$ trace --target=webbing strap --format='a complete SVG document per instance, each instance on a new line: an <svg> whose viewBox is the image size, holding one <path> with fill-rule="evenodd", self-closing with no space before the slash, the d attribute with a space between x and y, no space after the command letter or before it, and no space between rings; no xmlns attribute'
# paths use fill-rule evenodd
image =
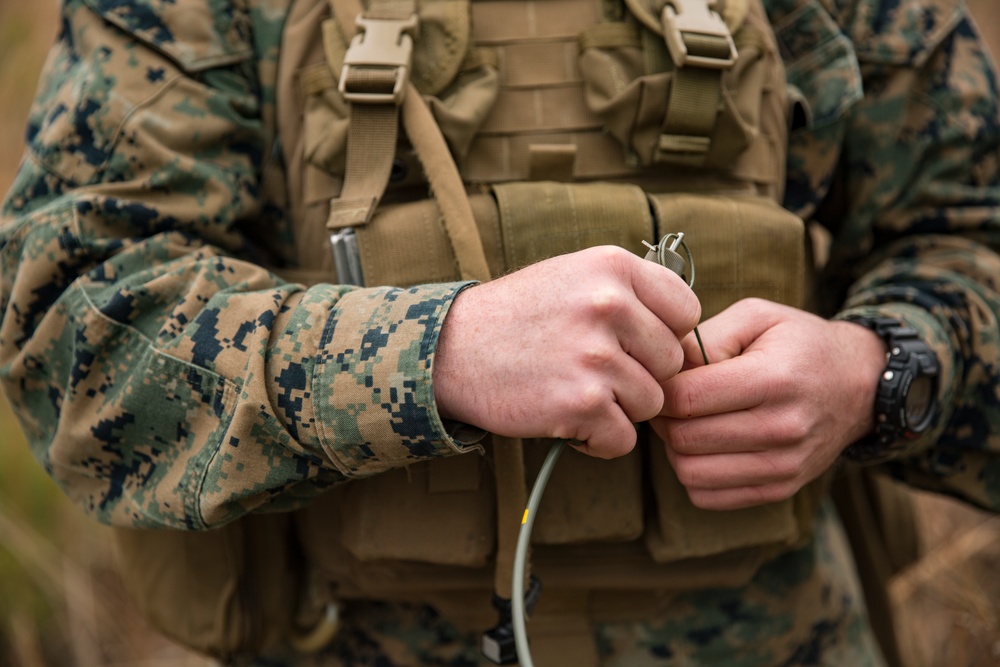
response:
<svg viewBox="0 0 1000 667"><path fill-rule="evenodd" d="M699 162L703 161L711 145L711 136L716 123L722 92L722 70L685 67L676 70L668 103L658 147L657 159L668 159L688 154Z"/></svg>
<svg viewBox="0 0 1000 667"><path fill-rule="evenodd" d="M396 146L398 108L394 105L366 104L354 104L351 108L347 143L345 179L340 197L331 201L327 228L331 230L362 225L368 222L387 186Z"/></svg>
<svg viewBox="0 0 1000 667"><path fill-rule="evenodd" d="M363 225L369 221L387 186L395 154L398 131L398 105L407 80L412 42L407 33L417 27L414 0L372 0L368 11L358 22L364 24L365 34L356 36L347 50L339 82L340 90L351 104L347 141L345 178L340 197L331 201L327 227L331 231ZM342 10L348 13L353 5L349 2ZM330 0L338 6L342 0ZM339 64L330 62L331 69ZM333 49L327 48L328 58Z"/></svg>
<svg viewBox="0 0 1000 667"><path fill-rule="evenodd" d="M676 69L656 157L660 161L697 165L703 164L711 146L712 136L721 102L723 73L734 64L737 55L729 27L715 11L713 0L675 0L675 4L667 4L661 9L662 33Z"/></svg>
<svg viewBox="0 0 1000 667"><path fill-rule="evenodd" d="M408 83L408 90L403 102L403 123L417 156L423 167L435 199L441 211L444 227L455 254L461 278L465 280L489 281L490 273L480 235L463 182L443 136L428 106L412 83Z"/></svg>

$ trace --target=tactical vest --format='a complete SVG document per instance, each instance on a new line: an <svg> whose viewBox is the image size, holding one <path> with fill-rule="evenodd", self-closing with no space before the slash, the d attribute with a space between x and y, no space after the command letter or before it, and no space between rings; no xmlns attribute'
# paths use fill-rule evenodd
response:
<svg viewBox="0 0 1000 667"><path fill-rule="evenodd" d="M286 23L279 76L277 128L285 155L288 208L295 225L298 268L276 270L301 283L348 281L398 286L500 275L546 257L600 244L616 244L644 255L643 241L682 231L697 260L696 290L706 318L741 298L756 296L799 307L806 305L810 261L803 222L779 206L784 182L787 106L784 69L760 0L585 0L377 0L295 0ZM489 600L494 589L509 591L510 559L526 491L548 448L545 443L490 437L472 453L416 464L340 485L293 517L253 516L208 535L184 537L204 571L182 577L164 567L150 577L148 564L179 538L121 535L126 576L143 608L167 634L210 654L227 657L276 645L295 634L294 621L312 613L299 594L307 590L317 609L331 599L369 598L428 602L462 628L486 629L497 619ZM651 430L640 425L640 443L630 455L608 462L567 451L549 483L534 529L532 567L547 589L532 624L542 634L587 636L590 622L639 611L670 592L746 584L763 563L806 542L825 481L814 482L788 501L731 512L702 511L691 504ZM308 569L286 547L294 532ZM298 634L300 648L321 642Z"/></svg>

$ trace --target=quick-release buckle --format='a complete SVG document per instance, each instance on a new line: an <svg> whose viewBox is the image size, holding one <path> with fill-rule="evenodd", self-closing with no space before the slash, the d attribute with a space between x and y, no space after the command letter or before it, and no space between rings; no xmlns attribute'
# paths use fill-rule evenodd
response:
<svg viewBox="0 0 1000 667"><path fill-rule="evenodd" d="M338 88L347 101L374 104L401 104L412 58L413 42L411 34L418 26L418 16L413 14L405 19L377 19L358 17L356 23L360 30L354 37L345 55ZM384 91L360 90L352 89L358 81L353 77L362 69L392 71L391 85Z"/></svg>
<svg viewBox="0 0 1000 667"><path fill-rule="evenodd" d="M662 10L661 17L664 38L674 64L678 68L689 65L713 69L725 69L731 67L736 61L737 51L729 28L720 16L710 5L715 4L704 0L668 0ZM726 52L715 55L694 54L685 37L717 38L725 40Z"/></svg>

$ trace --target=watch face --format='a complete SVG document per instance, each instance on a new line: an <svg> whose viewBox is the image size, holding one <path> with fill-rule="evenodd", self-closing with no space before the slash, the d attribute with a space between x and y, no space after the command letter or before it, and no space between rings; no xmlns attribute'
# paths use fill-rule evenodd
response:
<svg viewBox="0 0 1000 667"><path fill-rule="evenodd" d="M933 383L931 377L921 376L913 380L907 393L905 404L905 411L906 427L912 430L920 429L924 426L923 422L927 419L933 396Z"/></svg>

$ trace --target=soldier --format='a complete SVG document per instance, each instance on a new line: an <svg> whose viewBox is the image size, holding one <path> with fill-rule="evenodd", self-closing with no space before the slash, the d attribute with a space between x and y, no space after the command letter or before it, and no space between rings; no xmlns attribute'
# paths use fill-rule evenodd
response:
<svg viewBox="0 0 1000 667"><path fill-rule="evenodd" d="M845 460L880 466L900 479L997 510L1000 173L996 75L959 0L591 2L587 0L374 2L307 0L63 1L63 28L46 66L27 130L28 152L5 203L0 234L0 378L39 461L77 504L119 530L125 576L144 612L171 637L227 662L458 666L511 660L508 591L526 589L532 610L532 651L540 664L883 665L829 486ZM527 489L548 447L540 438L570 441L538 513L529 580L512 585L513 544ZM685 233L677 272L641 255L669 231ZM830 257L815 280L803 219L830 231Z"/></svg>

